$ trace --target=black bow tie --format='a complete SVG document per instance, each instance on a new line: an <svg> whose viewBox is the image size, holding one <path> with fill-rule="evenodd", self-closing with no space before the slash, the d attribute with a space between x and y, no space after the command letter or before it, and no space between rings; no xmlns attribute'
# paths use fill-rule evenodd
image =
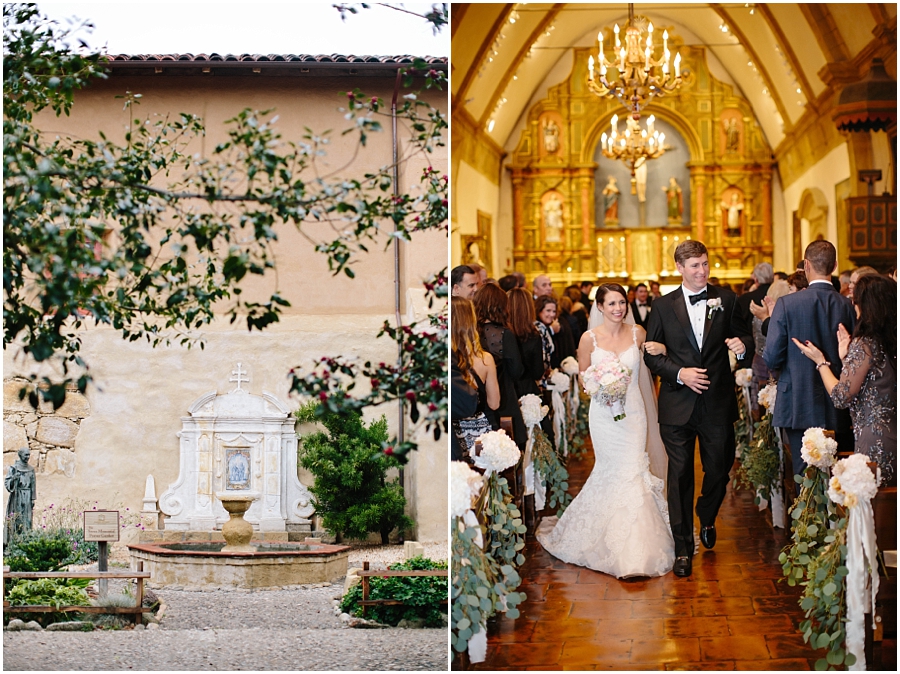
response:
<svg viewBox="0 0 900 674"><path fill-rule="evenodd" d="M701 301L704 301L708 299L708 295L707 290L705 290L698 294L688 296L692 306Z"/></svg>
<svg viewBox="0 0 900 674"><path fill-rule="evenodd" d="M647 306L647 304L645 303L637 303L638 308L639 307L643 306Z"/></svg>

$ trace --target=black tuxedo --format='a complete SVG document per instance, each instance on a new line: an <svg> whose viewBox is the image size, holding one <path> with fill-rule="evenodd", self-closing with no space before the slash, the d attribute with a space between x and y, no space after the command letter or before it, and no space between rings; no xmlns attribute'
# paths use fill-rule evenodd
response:
<svg viewBox="0 0 900 674"><path fill-rule="evenodd" d="M646 330L648 326L651 310L651 303L648 297L647 306L647 318L642 321L636 300L630 303L630 309L633 317L636 324L640 326Z"/></svg>
<svg viewBox="0 0 900 674"><path fill-rule="evenodd" d="M652 372L660 377L659 408L660 433L668 454L668 502L676 556L691 556L694 549L692 508L694 489L694 448L698 437L704 474L702 488L696 507L701 526L713 525L724 497L735 455L734 422L738 417L738 408L725 338L740 337L746 348L744 359L749 366L753 351L753 340L736 311L736 295L713 286L707 286L708 300L719 299L722 308L712 312L707 303L702 345L698 345L690 320L683 292L680 287L655 301L649 318L647 340L665 343L667 350L666 356L644 355L645 362ZM680 369L690 367L705 368L709 383L708 389L701 395L677 381Z"/></svg>

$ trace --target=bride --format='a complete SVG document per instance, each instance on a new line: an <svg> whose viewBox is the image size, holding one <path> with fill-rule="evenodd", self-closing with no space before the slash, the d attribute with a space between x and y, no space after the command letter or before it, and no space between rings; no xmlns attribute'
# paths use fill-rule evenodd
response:
<svg viewBox="0 0 900 674"><path fill-rule="evenodd" d="M589 479L561 517L544 517L536 537L546 550L565 562L583 566L621 578L664 575L672 569L674 561L674 544L669 522L664 482L667 460L657 425L656 402L648 372L641 361L642 346L652 354L663 353L664 345L653 342L644 343L646 334L629 313L625 290L619 284L609 283L598 287L595 306L599 316L592 310L592 328L582 336L578 349L578 362L581 373L607 355L615 355L632 373L625 400L625 418L615 422L610 406L592 401L590 409L590 432L595 454L595 464Z"/></svg>

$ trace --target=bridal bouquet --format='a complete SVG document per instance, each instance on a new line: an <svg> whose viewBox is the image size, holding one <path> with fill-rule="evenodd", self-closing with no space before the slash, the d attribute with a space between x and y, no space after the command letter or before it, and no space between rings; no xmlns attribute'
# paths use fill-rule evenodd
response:
<svg viewBox="0 0 900 674"><path fill-rule="evenodd" d="M499 473L516 464L520 457L521 453L514 441L504 431L490 431L479 436L475 441L481 443L481 453L474 457L474 465L485 470L487 476L494 472Z"/></svg>
<svg viewBox="0 0 900 674"><path fill-rule="evenodd" d="M823 429L816 427L812 427L805 431L802 438L801 453L802 458L807 464L823 470L826 470L834 464L836 456L837 446L837 442L833 439L825 436Z"/></svg>
<svg viewBox="0 0 900 674"><path fill-rule="evenodd" d="M611 406L615 422L625 418L624 404L627 388L631 381L632 370L621 363L616 356L608 356L596 365L591 365L582 374L585 391L597 402Z"/></svg>

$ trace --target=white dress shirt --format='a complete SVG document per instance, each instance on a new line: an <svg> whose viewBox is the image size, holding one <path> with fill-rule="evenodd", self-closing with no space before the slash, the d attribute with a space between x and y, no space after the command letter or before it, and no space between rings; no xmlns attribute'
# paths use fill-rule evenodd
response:
<svg viewBox="0 0 900 674"><path fill-rule="evenodd" d="M702 349L704 329L706 317L707 301L703 300L692 304L689 297L703 291L694 292L689 290L683 285L681 285L687 310L691 325L693 331L697 342L698 348ZM708 292L708 288L703 289Z"/></svg>

